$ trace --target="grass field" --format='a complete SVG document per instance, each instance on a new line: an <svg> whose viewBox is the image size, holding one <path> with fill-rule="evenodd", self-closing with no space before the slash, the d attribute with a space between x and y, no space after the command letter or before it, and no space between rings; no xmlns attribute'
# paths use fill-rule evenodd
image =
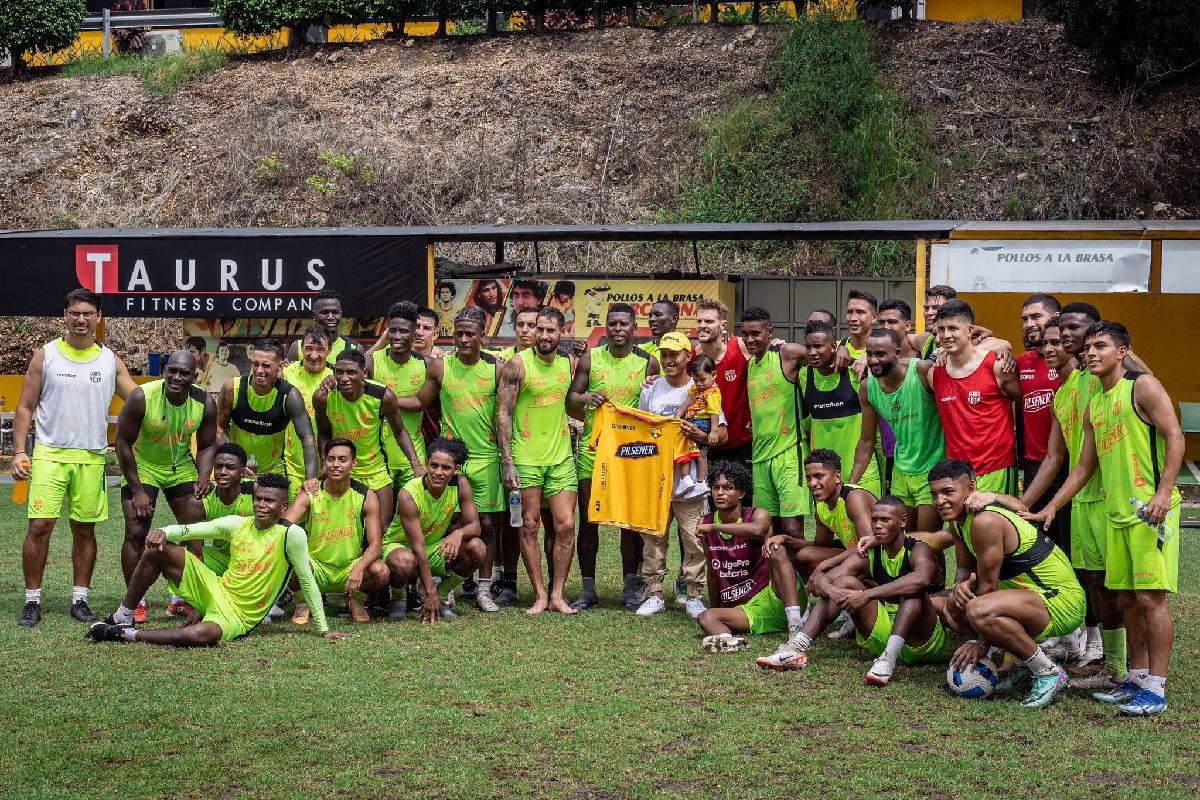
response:
<svg viewBox="0 0 1200 800"><path fill-rule="evenodd" d="M752 659L773 650L781 637L756 637L745 654L714 656L699 649L699 630L677 607L648 620L614 609L619 586L615 536L603 536L600 586L605 608L568 619L551 613L534 619L513 608L488 617L474 611L432 628L411 622L352 627L356 637L337 644L282 622L235 643L201 651L83 643L84 626L69 617L69 533L61 522L51 549L42 623L30 632L15 625L23 601L20 557L25 515L0 498L0 670L4 715L0 731L0 798L261 798L737 797L1023 798L1180 797L1200 787L1200 715L1196 707L1200 545L1185 531L1181 593L1172 603L1178 635L1169 690L1170 712L1157 720L1126 719L1076 694L1041 712L1024 710L1012 700L961 701L943 692L943 668L901 668L888 688L869 688L861 679L872 659L850 642L820 641L803 673L767 674ZM99 528L100 553L92 605L99 615L115 609L123 589L118 564L120 513ZM152 623L164 624L165 586L153 592Z"/></svg>

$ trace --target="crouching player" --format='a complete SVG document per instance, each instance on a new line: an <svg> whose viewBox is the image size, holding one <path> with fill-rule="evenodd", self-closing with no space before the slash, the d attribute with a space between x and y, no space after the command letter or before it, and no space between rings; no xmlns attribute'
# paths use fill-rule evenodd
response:
<svg viewBox="0 0 1200 800"><path fill-rule="evenodd" d="M976 474L965 461L946 459L929 472L929 483L935 506L953 535L957 567L956 584L943 609L943 618L953 630L975 638L960 647L950 660L957 670L971 669L994 645L1012 654L1018 663L1008 681L1014 688L1032 673L1032 690L1023 707L1045 708L1068 683L1067 674L1039 647L1039 641L1073 632L1084 622L1085 596L1067 556L1044 534L1016 513L1027 510L1014 498L989 492L976 493Z"/></svg>
<svg viewBox="0 0 1200 800"><path fill-rule="evenodd" d="M300 491L287 514L288 519L304 520L308 535L309 560L318 589L323 594L344 594L351 618L356 623L370 622L370 616L358 593L369 595L386 587L390 578L387 566L380 560L382 551L382 531L378 506L378 494L349 476L356 465L356 446L350 440L334 438L324 445L323 463L325 476L315 497ZM312 610L306 603L298 603L291 621L301 625L309 623ZM299 588L293 577L293 589Z"/></svg>
<svg viewBox="0 0 1200 800"><path fill-rule="evenodd" d="M795 571L790 571L791 591L773 584L772 565L762 546L771 532L771 514L766 510L742 506L742 500L753 489L750 471L739 462L721 461L710 465L709 478L715 512L704 517L697 530L707 554L710 608L699 615L697 621L706 635L701 644L709 652L737 652L747 649L744 634L780 633L800 628L804 598L802 591L796 584ZM782 598L790 596L792 603L786 606Z"/></svg>
<svg viewBox="0 0 1200 800"><path fill-rule="evenodd" d="M803 652L840 611L846 611L855 623L857 642L878 658L866 674L866 682L882 686L889 682L897 663L916 665L944 662L947 652L946 635L929 592L937 583L942 573L935 552L929 545L905 534L906 514L904 502L892 495L878 500L871 512L871 537L832 569L814 576L813 594L822 598L813 609L798 639Z"/></svg>
<svg viewBox="0 0 1200 800"><path fill-rule="evenodd" d="M230 516L190 525L174 525L148 532L144 550L133 573L122 605L106 621L93 624L85 638L89 641L143 642L176 646L210 646L237 639L258 626L283 588L291 571L295 570L306 601L314 608L315 627L325 638L344 639L348 635L328 629L309 562L307 537L303 529L282 517L288 501L289 488L286 476L266 473L260 477L255 488L253 517ZM133 626L133 607L160 576L167 578L173 592L189 602L201 619L176 629L140 631ZM225 573L220 577L179 543L204 539L229 542L231 557Z"/></svg>
<svg viewBox="0 0 1200 800"><path fill-rule="evenodd" d="M485 546L480 537L481 525L469 482L460 477L460 471L469 454L462 441L439 438L428 445L426 475L409 480L397 495L397 513L388 530L383 552L390 573L394 599L389 616L394 619L403 619L406 612L404 587L415 574L423 591L422 621L436 622L440 618L456 618L446 601L447 596L477 570L485 555ZM441 579L440 584L434 584L435 575Z"/></svg>

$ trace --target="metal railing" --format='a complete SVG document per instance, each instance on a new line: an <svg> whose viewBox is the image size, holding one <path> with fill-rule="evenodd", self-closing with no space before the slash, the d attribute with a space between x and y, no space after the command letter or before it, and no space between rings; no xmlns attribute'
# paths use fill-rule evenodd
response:
<svg viewBox="0 0 1200 800"><path fill-rule="evenodd" d="M82 30L102 31L102 53L104 58L111 56L111 29L119 28L203 28L224 26L220 17L208 11L149 11L115 12L105 8L100 14L90 15L85 19Z"/></svg>

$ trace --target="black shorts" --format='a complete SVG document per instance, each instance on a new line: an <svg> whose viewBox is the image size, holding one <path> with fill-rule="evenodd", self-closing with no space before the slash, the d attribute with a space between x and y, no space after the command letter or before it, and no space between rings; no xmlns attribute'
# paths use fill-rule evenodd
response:
<svg viewBox="0 0 1200 800"><path fill-rule="evenodd" d="M196 482L190 481L167 487L162 490L164 495L168 502L184 497L194 495ZM143 484L144 491L149 496L152 503L156 503L160 491L158 487L148 484ZM122 485L121 490L121 501L132 500L132 491L128 485Z"/></svg>
<svg viewBox="0 0 1200 800"><path fill-rule="evenodd" d="M1056 514L1047 532L1052 541L1070 557L1071 553L1071 524L1070 520L1071 506L1068 502ZM1064 464L1047 489L1031 507L1031 511L1037 512L1043 509L1062 487L1069 473L1068 467ZM1021 463L1024 483L1024 487L1030 487L1042 463L1025 459Z"/></svg>

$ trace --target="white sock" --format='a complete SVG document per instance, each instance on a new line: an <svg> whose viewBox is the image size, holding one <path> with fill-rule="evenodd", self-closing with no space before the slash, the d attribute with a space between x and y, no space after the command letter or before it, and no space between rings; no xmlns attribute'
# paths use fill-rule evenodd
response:
<svg viewBox="0 0 1200 800"><path fill-rule="evenodd" d="M489 578L486 579L482 578L478 580L478 591L490 591L492 580Z"/></svg>
<svg viewBox="0 0 1200 800"><path fill-rule="evenodd" d="M137 635L137 630L134 628L127 628L124 633L124 637L125 641L130 642L136 641Z"/></svg>
<svg viewBox="0 0 1200 800"><path fill-rule="evenodd" d="M1099 626L1090 626L1086 628L1086 645L1089 649L1095 647L1102 647L1102 643L1101 632Z"/></svg>
<svg viewBox="0 0 1200 800"><path fill-rule="evenodd" d="M1040 646L1033 655L1025 661L1026 665L1035 676L1046 676L1056 674L1059 668L1044 651Z"/></svg>
<svg viewBox="0 0 1200 800"><path fill-rule="evenodd" d="M812 643L812 639L806 634L801 631L794 634L791 638L794 643L799 646L799 649L804 653Z"/></svg>
<svg viewBox="0 0 1200 800"><path fill-rule="evenodd" d="M133 623L133 611L121 604L113 614L113 619L115 623L128 625Z"/></svg>
<svg viewBox="0 0 1200 800"><path fill-rule="evenodd" d="M81 586L73 586L72 595L72 603L77 602L81 600L85 602L88 600L89 594L89 588Z"/></svg>
<svg viewBox="0 0 1200 800"><path fill-rule="evenodd" d="M1147 680L1149 677L1148 669L1129 669L1124 680L1132 682L1143 688L1147 688Z"/></svg>
<svg viewBox="0 0 1200 800"><path fill-rule="evenodd" d="M898 658L901 651L905 644L904 638L897 635L890 635L882 657L894 664Z"/></svg>
<svg viewBox="0 0 1200 800"><path fill-rule="evenodd" d="M143 596L139 601L139 605L146 605L147 601L145 596Z"/></svg>
<svg viewBox="0 0 1200 800"><path fill-rule="evenodd" d="M1151 675L1147 675L1144 684L1145 688L1161 697L1165 697L1166 677L1160 677Z"/></svg>
<svg viewBox="0 0 1200 800"><path fill-rule="evenodd" d="M804 625L803 614L799 606L791 606L784 609L787 621L789 635L795 635L800 627Z"/></svg>
<svg viewBox="0 0 1200 800"><path fill-rule="evenodd" d="M33 602L40 604L41 600L42 588L36 589L25 589L25 597L26 603Z"/></svg>
<svg viewBox="0 0 1200 800"><path fill-rule="evenodd" d="M171 596L170 603L174 603L183 601L183 598L177 595L173 594Z"/></svg>

